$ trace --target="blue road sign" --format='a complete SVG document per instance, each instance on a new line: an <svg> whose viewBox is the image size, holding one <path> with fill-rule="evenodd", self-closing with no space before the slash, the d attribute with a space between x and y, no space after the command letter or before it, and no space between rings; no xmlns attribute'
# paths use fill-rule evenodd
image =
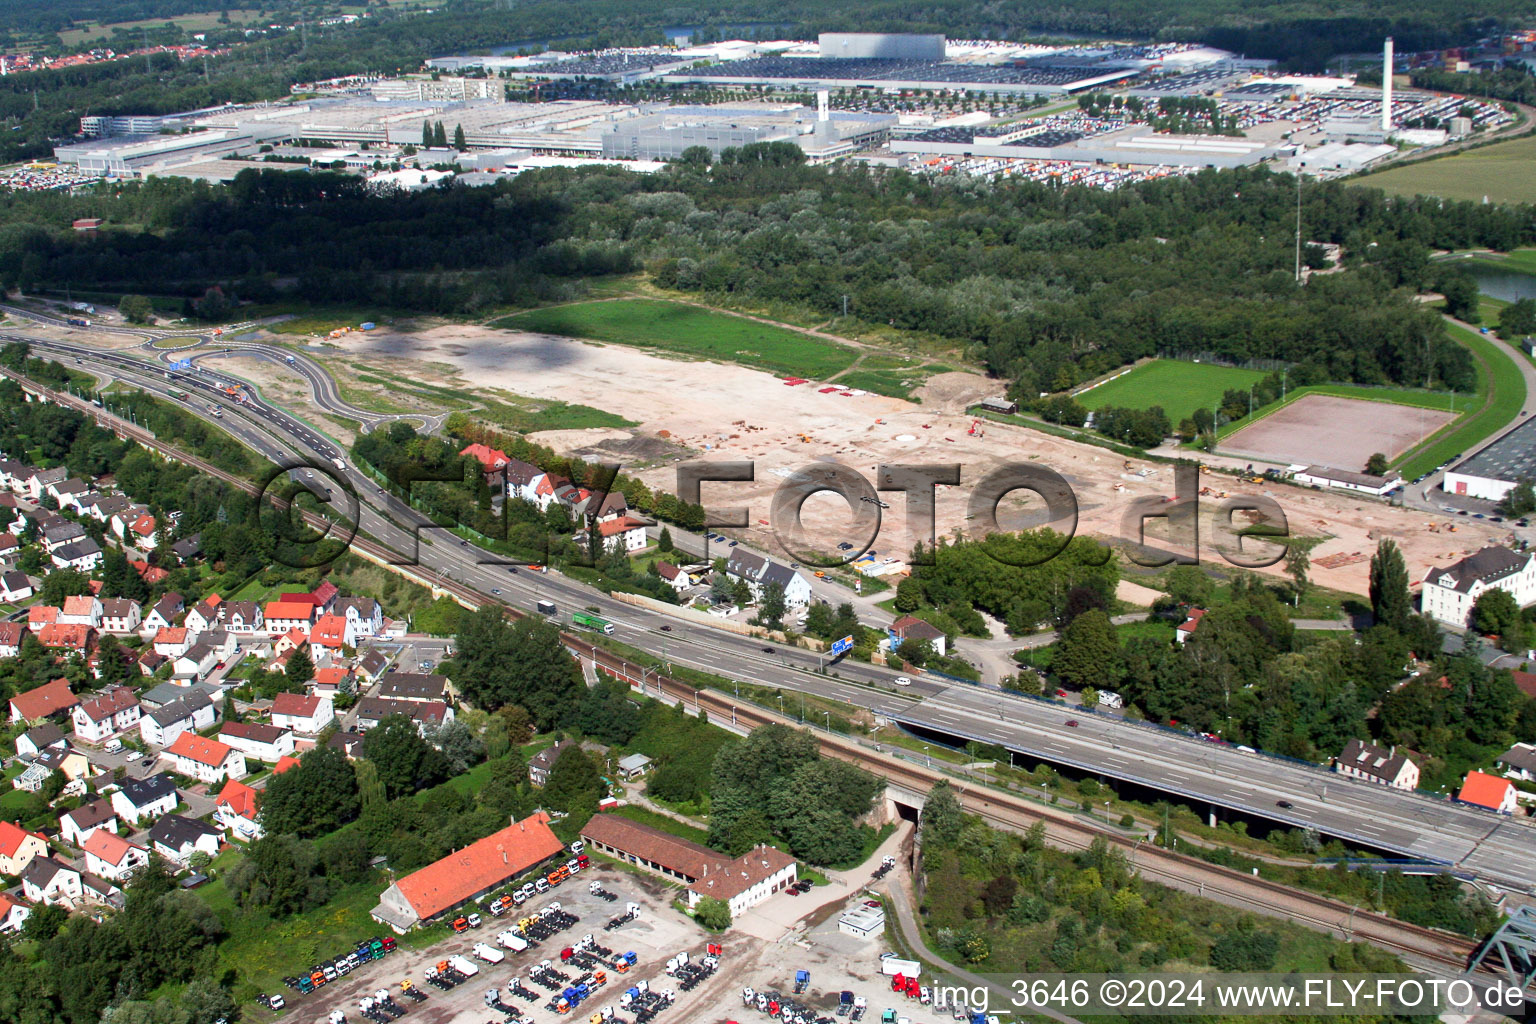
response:
<svg viewBox="0 0 1536 1024"><path fill-rule="evenodd" d="M831 647L829 653L833 656L837 656L847 652L853 647L853 637L850 635L834 642Z"/></svg>
<svg viewBox="0 0 1536 1024"><path fill-rule="evenodd" d="M172 369L184 371L192 368L191 360L183 358L172 363Z"/></svg>

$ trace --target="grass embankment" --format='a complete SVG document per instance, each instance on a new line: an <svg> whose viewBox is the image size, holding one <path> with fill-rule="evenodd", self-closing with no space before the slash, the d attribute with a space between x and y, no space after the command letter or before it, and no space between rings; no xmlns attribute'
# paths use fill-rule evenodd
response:
<svg viewBox="0 0 1536 1024"><path fill-rule="evenodd" d="M732 362L781 374L822 380L850 367L856 356L851 348L792 329L680 303L646 299L623 299L611 301L589 302L531 310L497 320L490 326L651 348L702 358Z"/></svg>
<svg viewBox="0 0 1536 1024"><path fill-rule="evenodd" d="M1407 196L1426 194L1450 199L1507 203L1536 202L1536 175L1530 172L1536 162L1536 136L1528 136L1441 158L1426 160L1372 174L1356 181L1360 184L1380 188L1389 193Z"/></svg>
<svg viewBox="0 0 1536 1024"><path fill-rule="evenodd" d="M1434 436L1424 445L1400 459L1396 467L1407 480L1430 471L1459 453L1463 453L1507 426L1517 419L1526 399L1525 379L1509 350L1491 337L1448 323L1447 331L1474 354L1478 381L1475 411L1461 418Z"/></svg>

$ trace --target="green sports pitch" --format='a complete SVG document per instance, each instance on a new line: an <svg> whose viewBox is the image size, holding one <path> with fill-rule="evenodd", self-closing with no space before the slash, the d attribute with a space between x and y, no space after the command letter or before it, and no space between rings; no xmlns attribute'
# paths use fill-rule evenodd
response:
<svg viewBox="0 0 1536 1024"><path fill-rule="evenodd" d="M1200 407L1213 408L1228 389L1245 390L1267 375L1261 371L1166 359L1158 359L1138 366L1107 382L1076 396L1076 400L1086 408L1092 410L1110 406L1137 409L1161 406L1175 427Z"/></svg>

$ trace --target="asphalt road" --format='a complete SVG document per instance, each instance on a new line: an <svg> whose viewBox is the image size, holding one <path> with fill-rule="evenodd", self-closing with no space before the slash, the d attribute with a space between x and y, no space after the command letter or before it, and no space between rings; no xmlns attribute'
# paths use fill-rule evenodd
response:
<svg viewBox="0 0 1536 1024"><path fill-rule="evenodd" d="M672 617L618 602L558 573L536 573L507 563L435 526L350 466L337 470L331 460L345 458L335 445L295 418L260 401L232 403L211 383L185 381L202 389L190 408L202 416L208 403L221 409L220 424L272 459L289 450L305 453L312 473L344 478L360 496L360 529L384 545L412 556L417 572L467 585L495 599L530 611L538 600L553 600L563 621L573 611L593 605L615 625L614 638L679 664L748 683L827 696L873 710L892 719L964 737L1002 743L1025 754L1156 787L1184 797L1350 838L1353 842L1410 857L1426 857L1454 863L1504 886L1527 891L1536 877L1536 829L1475 809L1346 779L1326 771L1078 711L1077 727L1065 725L1072 713L1057 705L1008 696L991 689L923 683L897 688L893 671L852 662L828 666L839 678L815 674L819 659L812 653L722 631L691 630ZM80 359L85 364L164 393L163 372L128 356L28 337L38 349ZM786 714L797 714L792 694L782 703Z"/></svg>

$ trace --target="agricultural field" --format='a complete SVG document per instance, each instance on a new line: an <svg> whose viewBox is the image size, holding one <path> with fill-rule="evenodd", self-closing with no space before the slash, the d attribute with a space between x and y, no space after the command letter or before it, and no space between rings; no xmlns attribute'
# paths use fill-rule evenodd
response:
<svg viewBox="0 0 1536 1024"><path fill-rule="evenodd" d="M1509 203L1536 202L1536 176L1530 172L1536 161L1536 135L1484 147L1452 156L1424 161L1356 179L1358 183L1383 189L1388 193L1407 196L1430 194L1451 199L1481 201L1486 197L1492 202Z"/></svg>
<svg viewBox="0 0 1536 1024"><path fill-rule="evenodd" d="M1138 409L1160 405L1175 426L1198 408L1215 406L1227 389L1245 389L1267 375L1260 371L1165 359L1158 359L1141 365L1106 383L1075 396L1077 401L1090 410L1111 406Z"/></svg>
<svg viewBox="0 0 1536 1024"><path fill-rule="evenodd" d="M536 309L504 318L490 326L658 349L699 358L732 362L781 374L824 380L852 365L856 354L851 348L790 329L680 303L645 299L623 299Z"/></svg>

